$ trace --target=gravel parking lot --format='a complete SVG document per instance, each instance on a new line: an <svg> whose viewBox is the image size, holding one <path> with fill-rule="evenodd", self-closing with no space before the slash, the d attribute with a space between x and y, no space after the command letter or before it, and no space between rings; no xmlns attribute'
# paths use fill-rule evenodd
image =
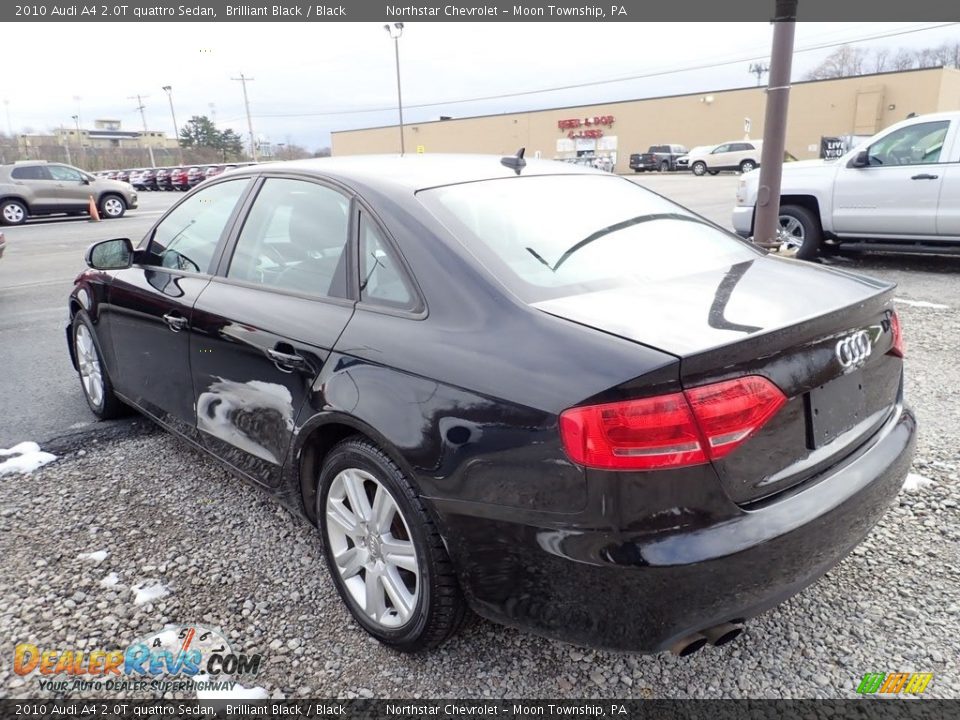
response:
<svg viewBox="0 0 960 720"><path fill-rule="evenodd" d="M890 256L831 260L847 269L897 281L907 349L907 394L921 424L912 489L906 490L865 542L815 586L752 622L736 642L683 658L598 652L542 639L475 619L462 634L433 654L409 658L381 648L351 621L325 571L317 532L260 492L231 476L216 463L142 420L127 421L120 437L75 436L46 445L60 459L29 475L0 475L0 656L0 697L44 697L34 677L17 677L10 662L17 642L29 642L50 648L115 649L168 623L200 623L222 629L236 649L265 654L262 672L244 684L260 686L274 697L602 697L739 698L849 697L865 672L934 672L925 696L960 698L960 522L956 505L960 499L960 406L956 403L960 326L960 258ZM651 177L650 186L718 220L722 202L728 214L734 178ZM136 605L133 587L157 580L170 592L155 601ZM102 549L106 559L78 557ZM112 587L102 583L113 572L118 580Z"/></svg>

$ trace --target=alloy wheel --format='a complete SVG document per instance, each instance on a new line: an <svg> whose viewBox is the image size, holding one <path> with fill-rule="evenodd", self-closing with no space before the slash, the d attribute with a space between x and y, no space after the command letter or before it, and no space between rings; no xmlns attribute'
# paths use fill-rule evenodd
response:
<svg viewBox="0 0 960 720"><path fill-rule="evenodd" d="M85 325L81 324L77 326L75 337L75 347L78 366L84 391L92 404L98 408L102 405L104 396L102 371L98 355L91 334Z"/></svg>
<svg viewBox="0 0 960 720"><path fill-rule="evenodd" d="M805 232L802 223L795 217L788 215L782 215L778 218L780 227L778 232L779 240L786 246L788 250L799 250L803 245L805 238Z"/></svg>
<svg viewBox="0 0 960 720"><path fill-rule="evenodd" d="M338 473L332 481L326 500L326 538L338 572L349 594L356 605L370 620L384 628L402 627L412 618L420 593L420 572L417 552L406 520L390 491L369 472L356 468L348 468Z"/></svg>
<svg viewBox="0 0 960 720"><path fill-rule="evenodd" d="M3 206L3 217L9 224L20 224L24 219L24 209L18 204L11 203Z"/></svg>
<svg viewBox="0 0 960 720"><path fill-rule="evenodd" d="M115 197L108 197L103 203L103 213L109 217L118 217L123 213L124 207L122 201Z"/></svg>

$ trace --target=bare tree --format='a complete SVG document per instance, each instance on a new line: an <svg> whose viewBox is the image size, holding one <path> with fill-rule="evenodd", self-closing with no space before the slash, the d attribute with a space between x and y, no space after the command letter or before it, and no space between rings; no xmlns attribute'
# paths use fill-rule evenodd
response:
<svg viewBox="0 0 960 720"><path fill-rule="evenodd" d="M875 48L873 52L873 72L879 73L887 71L889 67L890 49L885 47Z"/></svg>
<svg viewBox="0 0 960 720"><path fill-rule="evenodd" d="M866 51L861 48L855 48L844 44L836 49L807 75L807 79L815 80L853 76L863 74L867 56Z"/></svg>
<svg viewBox="0 0 960 720"><path fill-rule="evenodd" d="M936 64L942 66L960 68L960 41L955 41L951 42L945 42L931 51L936 59Z"/></svg>
<svg viewBox="0 0 960 720"><path fill-rule="evenodd" d="M894 56L891 62L893 70L898 71L902 71L912 69L916 66L916 59L915 54L908 49L904 48L900 48Z"/></svg>
<svg viewBox="0 0 960 720"><path fill-rule="evenodd" d="M935 67L941 64L938 59L936 51L933 49L929 48L915 51L916 65L919 68L926 68Z"/></svg>

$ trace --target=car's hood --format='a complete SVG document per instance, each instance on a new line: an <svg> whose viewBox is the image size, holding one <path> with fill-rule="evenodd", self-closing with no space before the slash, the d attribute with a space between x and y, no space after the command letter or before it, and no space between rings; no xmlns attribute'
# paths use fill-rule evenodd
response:
<svg viewBox="0 0 960 720"><path fill-rule="evenodd" d="M542 311L683 357L744 340L752 336L777 330L863 301L890 287L886 283L829 268L776 257L759 255L754 259L685 276L538 302L534 306Z"/></svg>

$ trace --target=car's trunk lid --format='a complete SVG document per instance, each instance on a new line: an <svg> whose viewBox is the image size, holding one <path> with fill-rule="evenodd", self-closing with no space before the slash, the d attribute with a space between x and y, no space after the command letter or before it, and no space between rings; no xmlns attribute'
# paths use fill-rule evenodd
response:
<svg viewBox="0 0 960 720"><path fill-rule="evenodd" d="M818 475L854 450L883 423L899 400L901 360L889 354L893 340L890 320L893 285L831 269L772 257L765 257L667 280L536 302L537 309L671 353L681 359L681 380L686 388L750 374L764 375L787 395L789 402L747 442L714 465L726 492L739 504L753 503Z"/></svg>

